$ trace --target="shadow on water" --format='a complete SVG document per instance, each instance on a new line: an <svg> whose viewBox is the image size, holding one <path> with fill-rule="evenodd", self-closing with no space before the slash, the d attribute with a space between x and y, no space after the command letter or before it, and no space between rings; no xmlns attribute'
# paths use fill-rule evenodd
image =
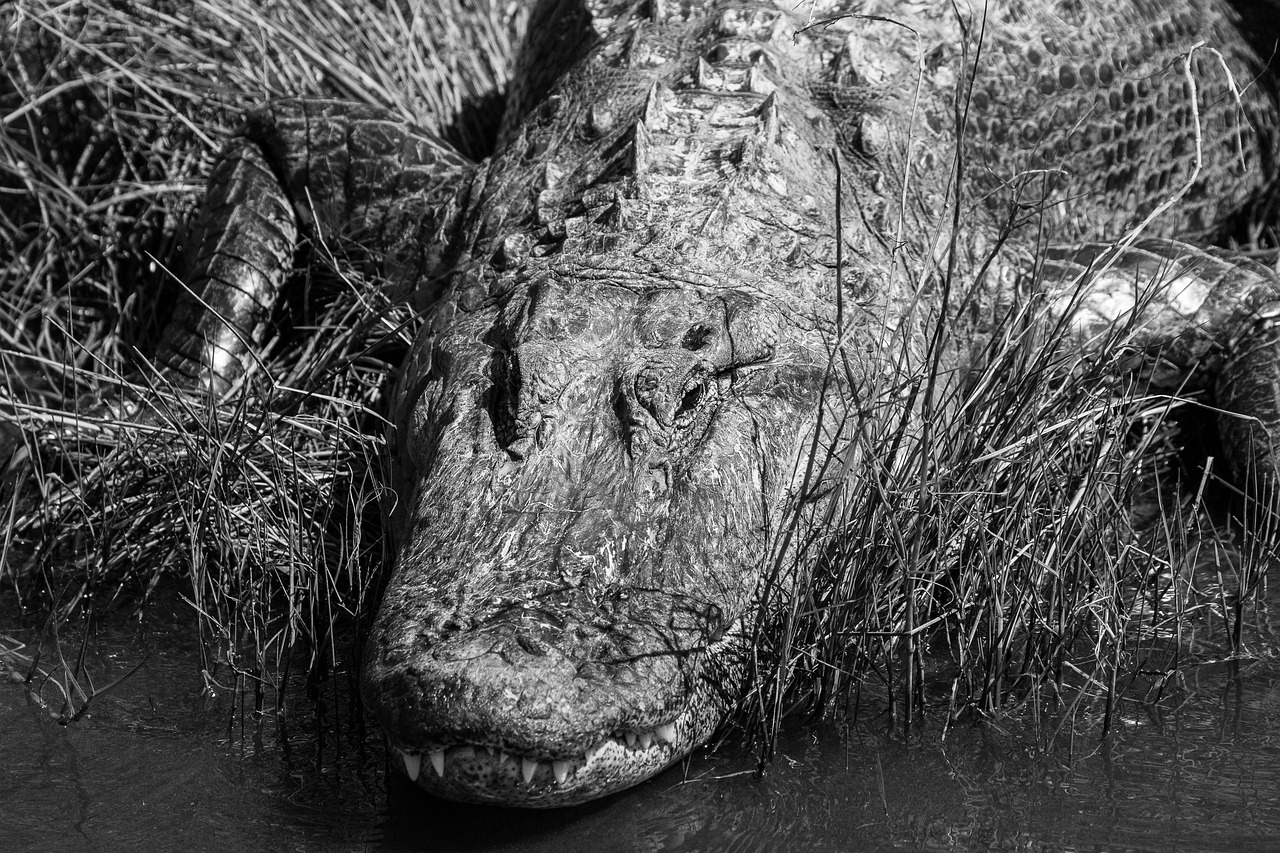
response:
<svg viewBox="0 0 1280 853"><path fill-rule="evenodd" d="M1044 748L1051 723L1025 715L985 724L953 726L943 738L935 727L908 744L889 734L882 720L865 718L850 727L797 728L782 738L776 760L762 779L755 776L752 756L732 747L694 758L635 790L570 810L527 812L452 804L427 797L387 769L377 734L356 735L347 714L349 673L338 673L323 697L320 723L307 700L299 701L282 728L270 714L256 724L223 692L211 697L201 673L189 621L180 607L140 624L121 615L96 629L87 648L87 667L99 685L145 661L132 678L96 700L87 718L61 727L13 684L0 688L0 851L220 850L653 851L890 850L905 847L927 850L1264 850L1280 848L1280 668L1273 650L1254 644L1252 660L1188 667L1160 706L1126 703L1105 742L1089 726Z"/></svg>

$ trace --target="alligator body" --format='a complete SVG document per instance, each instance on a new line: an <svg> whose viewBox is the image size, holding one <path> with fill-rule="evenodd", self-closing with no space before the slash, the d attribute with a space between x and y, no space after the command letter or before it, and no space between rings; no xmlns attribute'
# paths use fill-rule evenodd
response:
<svg viewBox="0 0 1280 853"><path fill-rule="evenodd" d="M821 444L842 469L857 472L869 433L915 416L902 378L920 366L941 316L956 339L940 376L964 376L967 349L1014 289L1035 282L1086 342L1102 328L1129 322L1169 383L1206 375L1225 407L1275 425L1275 347L1263 322L1280 289L1268 270L1178 241L1207 239L1268 198L1276 172L1277 88L1266 61L1278 29L1263 7L1234 9L1217 0L946 3L811 3L546 0L536 10L496 153L474 165L431 137L362 107L305 101L272 103L253 114L212 177L197 271L204 297L180 308L161 359L186 381L223 391L240 376L301 234L322 236L413 291L427 322L403 369L396 398L402 509L396 565L368 646L363 691L410 776L427 790L455 799L528 806L569 805L625 788L669 765L711 736L740 687L740 625L783 518L831 494L806 479L806 455ZM1268 443L1237 427L1237 464L1273 471ZM1102 247L1141 226L1142 241Z"/></svg>

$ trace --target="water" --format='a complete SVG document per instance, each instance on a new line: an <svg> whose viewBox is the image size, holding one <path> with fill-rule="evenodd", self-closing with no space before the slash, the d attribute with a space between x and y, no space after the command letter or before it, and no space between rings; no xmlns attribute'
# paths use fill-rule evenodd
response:
<svg viewBox="0 0 1280 853"><path fill-rule="evenodd" d="M264 850L609 851L937 850L1142 851L1280 850L1280 663L1208 664L1186 671L1179 697L1155 710L1128 703L1106 742L1087 731L1044 750L1046 721L1027 719L926 731L909 744L890 734L880 718L864 718L851 728L797 729L786 734L774 765L758 779L751 756L731 749L697 757L631 792L571 810L528 812L470 807L433 800L393 775L389 782L377 735L361 736L344 697L325 693L320 727L307 700L300 701L281 731L270 716L258 726L231 701L231 693L205 684L188 620L180 610L152 615L140 626L123 615L97 630L87 646L86 667L100 687L146 659L135 675L91 704L91 715L69 726L58 725L16 685L0 684L0 851ZM64 639L64 651L70 658L79 648ZM48 684L40 693L49 700L58 693Z"/></svg>

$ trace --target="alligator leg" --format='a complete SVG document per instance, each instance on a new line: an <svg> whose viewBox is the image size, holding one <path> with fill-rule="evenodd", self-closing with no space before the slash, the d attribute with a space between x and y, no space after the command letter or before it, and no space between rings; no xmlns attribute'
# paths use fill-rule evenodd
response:
<svg viewBox="0 0 1280 853"><path fill-rule="evenodd" d="M249 370L264 337L301 234L341 247L344 254L379 275L408 268L413 277L426 276L441 258L451 198L461 190L472 164L441 141L375 109L342 102L307 100L274 101L250 113L243 129L227 147L210 177L208 194L195 228L195 251L188 282L162 338L156 360L167 377L180 387L223 395Z"/></svg>
<svg viewBox="0 0 1280 853"><path fill-rule="evenodd" d="M257 144L239 136L227 147L209 178L207 195L196 227L197 247L189 278L192 286L181 295L165 332L156 359L166 376L181 387L205 389L218 396L227 392L247 368L255 345L261 342L274 305L291 262L298 233L297 220L285 194Z"/></svg>
<svg viewBox="0 0 1280 853"><path fill-rule="evenodd" d="M1087 348L1108 335L1123 334L1123 344L1141 351L1153 391L1210 390L1220 411L1219 426L1228 463L1236 478L1256 493L1280 476L1280 327L1280 277L1272 270L1230 251L1198 249L1172 240L1146 240L1124 249L1092 245L1051 252L1044 271L1055 313L1068 319L1079 342Z"/></svg>

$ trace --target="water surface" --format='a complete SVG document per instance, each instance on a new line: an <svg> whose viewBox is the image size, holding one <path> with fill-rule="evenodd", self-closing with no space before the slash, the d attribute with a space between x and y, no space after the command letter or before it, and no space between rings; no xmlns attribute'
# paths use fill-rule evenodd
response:
<svg viewBox="0 0 1280 853"><path fill-rule="evenodd" d="M123 614L98 628L87 645L86 669L101 686L145 659L137 673L92 704L88 717L62 727L15 685L0 686L0 851L228 850L643 851L899 850L1172 851L1280 850L1280 665L1268 659L1189 668L1177 696L1156 708L1127 703L1106 740L1087 728L1045 750L1048 722L1024 715L997 722L926 729L906 743L871 713L847 727L796 728L788 732L770 769L758 778L753 756L733 747L697 756L637 789L587 806L544 813L462 806L431 799L394 775L388 782L380 740L353 718L342 672L320 692L321 724L310 701L300 695L281 727L269 713L256 726L251 709L202 677L190 625L180 608L139 623ZM58 692L46 684L40 695L53 700ZM64 638L64 654L79 650Z"/></svg>

